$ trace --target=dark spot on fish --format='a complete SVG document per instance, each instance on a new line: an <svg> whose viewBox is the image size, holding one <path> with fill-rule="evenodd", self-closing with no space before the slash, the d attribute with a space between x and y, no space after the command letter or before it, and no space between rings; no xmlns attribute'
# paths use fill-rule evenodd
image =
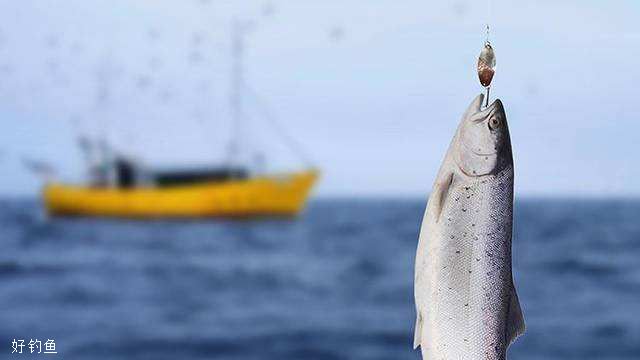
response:
<svg viewBox="0 0 640 360"><path fill-rule="evenodd" d="M471 274L472 272L472 270L469 270L468 273Z"/></svg>
<svg viewBox="0 0 640 360"><path fill-rule="evenodd" d="M468 210L466 208L462 208L462 211L465 212Z"/></svg>
<svg viewBox="0 0 640 360"><path fill-rule="evenodd" d="M463 340L464 342L468 342L468 339L464 338Z"/></svg>
<svg viewBox="0 0 640 360"><path fill-rule="evenodd" d="M450 238L453 239L455 238L454 235L451 235Z"/></svg>
<svg viewBox="0 0 640 360"><path fill-rule="evenodd" d="M476 170L473 170L472 172L473 174L477 174Z"/></svg>
<svg viewBox="0 0 640 360"><path fill-rule="evenodd" d="M480 260L480 258L476 258L476 261L479 262Z"/></svg>
<svg viewBox="0 0 640 360"><path fill-rule="evenodd" d="M472 223L472 227L475 227L475 223Z"/></svg>
<svg viewBox="0 0 640 360"><path fill-rule="evenodd" d="M489 157L485 156L485 160L488 160L488 158Z"/></svg>
<svg viewBox="0 0 640 360"><path fill-rule="evenodd" d="M460 254L460 251L458 250L457 249L456 254Z"/></svg>
<svg viewBox="0 0 640 360"><path fill-rule="evenodd" d="M468 307L470 305L467 303L463 306Z"/></svg>

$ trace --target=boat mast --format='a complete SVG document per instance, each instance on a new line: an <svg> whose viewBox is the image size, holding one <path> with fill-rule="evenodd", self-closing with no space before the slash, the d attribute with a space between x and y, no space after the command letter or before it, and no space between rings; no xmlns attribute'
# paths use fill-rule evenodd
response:
<svg viewBox="0 0 640 360"><path fill-rule="evenodd" d="M243 114L242 110L243 104L242 91L244 84L244 39L245 27L243 23L235 18L232 25L232 61L231 82L230 103L231 109L232 131L231 140L229 146L229 164L230 168L237 167L241 165L240 153L244 128Z"/></svg>
<svg viewBox="0 0 640 360"><path fill-rule="evenodd" d="M110 114L111 91L112 79L115 72L115 68L110 50L108 51L98 66L96 77L97 83L96 108L99 113L97 127L97 141L95 142L96 156L97 163L91 164L89 171L90 175L90 182L96 183L102 185L111 185L113 182L113 170L110 165L113 156L109 142L109 118Z"/></svg>
<svg viewBox="0 0 640 360"><path fill-rule="evenodd" d="M305 165L313 167L312 163L302 145L297 142L295 138L289 136L265 104L247 83L245 77L245 56L246 48L245 41L246 35L255 29L255 21L244 21L234 18L232 25L231 41L232 59L230 101L232 126L231 131L231 138L228 149L228 165L233 171L242 170L243 166L249 166L251 158L242 159L248 145L245 132L247 126L244 112L245 100L245 91L261 107L269 124L277 134L291 150L294 155L300 158ZM253 170L260 169L261 153L255 153L253 158L259 163L254 165Z"/></svg>

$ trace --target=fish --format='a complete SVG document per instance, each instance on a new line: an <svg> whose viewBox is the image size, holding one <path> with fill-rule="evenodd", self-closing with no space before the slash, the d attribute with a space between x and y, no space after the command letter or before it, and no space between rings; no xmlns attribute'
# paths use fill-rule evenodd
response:
<svg viewBox="0 0 640 360"><path fill-rule="evenodd" d="M512 273L512 239L514 188L514 167L510 136L504 106L499 98L483 109L484 94L480 94L472 102L464 114L442 163L429 197L421 226L415 261L414 295L417 315L415 324L414 349L420 347L423 359L436 360L505 360L508 347L525 331L525 324Z"/></svg>

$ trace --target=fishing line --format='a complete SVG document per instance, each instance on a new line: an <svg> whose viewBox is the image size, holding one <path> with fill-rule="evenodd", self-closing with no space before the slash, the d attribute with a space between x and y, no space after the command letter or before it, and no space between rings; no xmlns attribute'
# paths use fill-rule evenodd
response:
<svg viewBox="0 0 640 360"><path fill-rule="evenodd" d="M487 8L486 29L486 33L485 46L489 45L490 47L490 32L491 10L491 0L487 0ZM490 85L486 87L487 94L486 97L486 102L485 107L488 107L489 103L490 93Z"/></svg>
<svg viewBox="0 0 640 360"><path fill-rule="evenodd" d="M491 16L491 0L487 0L487 8L486 27L486 38L485 42L488 43L489 43L490 28Z"/></svg>
<svg viewBox="0 0 640 360"><path fill-rule="evenodd" d="M491 82L495 73L495 68L496 64L494 51L490 41L491 6L491 0L487 0L487 15L485 27L485 41L477 63L478 76L482 86L486 88L486 100L485 107L488 107L489 103Z"/></svg>

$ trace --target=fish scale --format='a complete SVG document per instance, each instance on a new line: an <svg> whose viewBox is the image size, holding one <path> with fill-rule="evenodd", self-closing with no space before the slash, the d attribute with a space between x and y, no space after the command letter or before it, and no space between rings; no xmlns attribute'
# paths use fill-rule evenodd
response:
<svg viewBox="0 0 640 360"><path fill-rule="evenodd" d="M502 360L506 358L506 351L512 340L524 331L524 323L513 283L511 269L511 248L514 172L508 128L501 103L491 105L493 109L481 110L477 104L483 102L480 94L465 115L439 172L423 221L416 258L415 286L417 315L415 347L421 346L424 359L461 360ZM474 149L493 148L497 153L469 157L467 144L460 144L465 140L472 141ZM484 126L492 119L502 117L503 128L493 129Z"/></svg>

